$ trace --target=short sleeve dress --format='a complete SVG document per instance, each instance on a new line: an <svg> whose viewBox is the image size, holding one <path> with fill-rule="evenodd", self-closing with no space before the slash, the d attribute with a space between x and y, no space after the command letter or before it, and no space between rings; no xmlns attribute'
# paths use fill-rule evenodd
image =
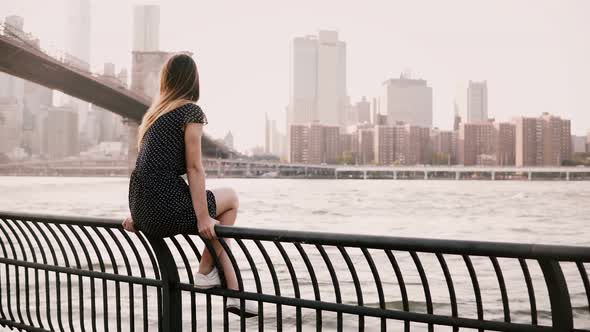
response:
<svg viewBox="0 0 590 332"><path fill-rule="evenodd" d="M129 206L131 214L137 228L149 236L160 237L167 237L179 234L197 234L197 220L188 184L182 177L186 172L184 128L187 123L192 122L207 124L207 118L199 106L189 103L167 113L159 118L146 132L137 159L135 168L131 174L129 188ZM206 190L208 212L211 217L216 217L216 207L215 198L211 190Z"/></svg>

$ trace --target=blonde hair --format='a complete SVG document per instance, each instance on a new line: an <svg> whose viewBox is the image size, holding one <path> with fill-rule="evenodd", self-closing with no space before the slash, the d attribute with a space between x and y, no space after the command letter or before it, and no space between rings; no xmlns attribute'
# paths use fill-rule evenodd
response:
<svg viewBox="0 0 590 332"><path fill-rule="evenodd" d="M199 98L199 78L196 64L190 56L185 54L177 54L168 59L161 72L160 79L160 89L159 94L143 117L140 125L138 129L137 142L138 149L140 148L146 133L151 126L162 116L175 109L184 105L197 102Z"/></svg>

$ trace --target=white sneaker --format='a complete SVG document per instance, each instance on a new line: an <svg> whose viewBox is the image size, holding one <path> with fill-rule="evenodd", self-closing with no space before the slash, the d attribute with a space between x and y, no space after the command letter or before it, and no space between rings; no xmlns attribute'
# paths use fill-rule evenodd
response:
<svg viewBox="0 0 590 332"><path fill-rule="evenodd" d="M258 307L257 303L253 301L245 300L244 308L244 312L241 311L240 299L236 298L227 298L226 307L227 311L240 316L242 315L246 318L254 317L258 315Z"/></svg>
<svg viewBox="0 0 590 332"><path fill-rule="evenodd" d="M200 289L208 289L216 287L220 287L221 283L217 268L213 268L211 272L206 275L200 273L196 273L194 280L194 287Z"/></svg>

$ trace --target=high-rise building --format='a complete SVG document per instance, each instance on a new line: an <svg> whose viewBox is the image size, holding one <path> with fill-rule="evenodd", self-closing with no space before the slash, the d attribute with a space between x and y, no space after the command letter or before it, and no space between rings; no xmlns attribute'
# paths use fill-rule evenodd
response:
<svg viewBox="0 0 590 332"><path fill-rule="evenodd" d="M375 163L379 165L389 165L393 164L396 159L395 156L395 136L394 132L399 128L393 126L385 125L376 125L374 128L374 143Z"/></svg>
<svg viewBox="0 0 590 332"><path fill-rule="evenodd" d="M14 149L19 147L21 142L22 128L22 117L21 106L18 101L17 98L12 96L13 97L0 97L0 154L10 154Z"/></svg>
<svg viewBox="0 0 590 332"><path fill-rule="evenodd" d="M486 81L480 82L469 81L469 84L467 90L467 115L466 122L471 123L483 122L488 120L488 100L487 83Z"/></svg>
<svg viewBox="0 0 590 332"><path fill-rule="evenodd" d="M290 102L287 124L303 124L318 121L323 124L344 126L345 118L345 110L347 98L346 75L346 44L338 39L338 33L334 31L321 30L317 36L296 37L292 43Z"/></svg>
<svg viewBox="0 0 590 332"><path fill-rule="evenodd" d="M486 160L485 165L489 165L491 162L490 160L495 159L496 150L495 147L495 130L493 122L480 122L478 123L463 123L460 125L458 139L458 146L457 150L458 154L458 163L467 166L478 165L478 161Z"/></svg>
<svg viewBox="0 0 590 332"><path fill-rule="evenodd" d="M289 128L289 134L288 132L289 140L289 163L307 163L308 159L309 145L309 126L304 124L292 124Z"/></svg>
<svg viewBox="0 0 590 332"><path fill-rule="evenodd" d="M77 129L78 123L78 115L77 111L71 108L66 106L62 107L54 107L49 110L43 128L44 145L43 146L43 154L50 159L58 159L70 156L74 156L79 154L78 133Z"/></svg>
<svg viewBox="0 0 590 332"><path fill-rule="evenodd" d="M90 35L91 19L90 0L68 0L66 10L67 14L66 25L66 42L67 52L71 55L84 62L88 65L90 61L90 56L91 42Z"/></svg>
<svg viewBox="0 0 590 332"><path fill-rule="evenodd" d="M511 166L515 165L516 127L513 123L501 122L494 124L495 130L495 141L496 157L497 165L504 166Z"/></svg>
<svg viewBox="0 0 590 332"><path fill-rule="evenodd" d="M516 166L520 167L527 166L560 166L564 160L571 159L572 154L571 129L571 125L570 120L565 120L547 113L543 113L541 117L535 118L522 117L515 119L516 127L516 144L515 148L516 156Z"/></svg>
<svg viewBox="0 0 590 332"><path fill-rule="evenodd" d="M406 165L426 164L430 164L432 157L432 151L430 143L430 128L415 126L406 123L405 128L407 135L407 156L405 162Z"/></svg>
<svg viewBox="0 0 590 332"><path fill-rule="evenodd" d="M538 145L543 146L540 144L542 131L542 125L537 118L523 117L519 117L514 120L515 126L515 164L519 167L542 165L542 147L538 147Z"/></svg>
<svg viewBox="0 0 590 332"><path fill-rule="evenodd" d="M152 52L159 51L159 40L160 8L156 5L134 5L133 40L133 51Z"/></svg>
<svg viewBox="0 0 590 332"><path fill-rule="evenodd" d="M357 113L357 122L360 123L371 123L371 107L370 103L364 95L361 100L362 101L357 102L355 106L355 109Z"/></svg>
<svg viewBox="0 0 590 332"><path fill-rule="evenodd" d="M349 164L354 164L358 162L357 158L358 156L358 136L357 132L347 133L341 132L339 136L339 150L338 154L343 162Z"/></svg>
<svg viewBox="0 0 590 332"><path fill-rule="evenodd" d="M428 86L426 80L406 78L402 73L399 79L389 79L383 83L384 89L383 95L380 99L381 107L379 108L387 114L387 122L391 125L401 121L411 125L428 128L432 128L433 116L433 95L432 88Z"/></svg>
<svg viewBox="0 0 590 332"><path fill-rule="evenodd" d="M68 0L66 3L66 49L65 62L72 66L84 71L90 71L91 39L91 17L90 0ZM78 133L83 134L89 122L88 116L90 111L90 103L86 102L58 92L56 95L56 103L60 106L65 106L78 112Z"/></svg>
<svg viewBox="0 0 590 332"><path fill-rule="evenodd" d="M453 140L453 131L446 131L435 129L431 131L431 136L432 146L433 152L446 155L450 157L452 152Z"/></svg>
<svg viewBox="0 0 590 332"><path fill-rule="evenodd" d="M358 128L358 149L359 147L358 156L359 164L370 164L374 163L375 159L375 143L374 145L375 133L373 126L363 126Z"/></svg>
<svg viewBox="0 0 590 332"><path fill-rule="evenodd" d="M332 125L324 125L316 122L306 125L290 125L290 141L291 141L290 162L296 163L319 164L333 164L337 162L340 157L339 153L340 127Z"/></svg>
<svg viewBox="0 0 590 332"><path fill-rule="evenodd" d="M406 124L400 122L394 125L379 125L374 127L374 145L375 163L382 165L400 164L405 165L430 164L432 157L432 150L430 142L430 129Z"/></svg>
<svg viewBox="0 0 590 332"><path fill-rule="evenodd" d="M586 138L587 137L583 136L572 135L572 153L585 153L586 151Z"/></svg>
<svg viewBox="0 0 590 332"><path fill-rule="evenodd" d="M571 125L570 120L565 120L544 112L541 118L543 125L542 137L543 153L543 166L561 166L563 160L569 160L572 156Z"/></svg>

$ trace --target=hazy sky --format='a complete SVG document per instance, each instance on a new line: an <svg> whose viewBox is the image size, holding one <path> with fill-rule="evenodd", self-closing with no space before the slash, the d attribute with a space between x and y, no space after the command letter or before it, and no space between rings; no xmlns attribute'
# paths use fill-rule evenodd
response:
<svg viewBox="0 0 590 332"><path fill-rule="evenodd" d="M457 85L469 79L488 81L489 115L505 121L516 115L538 115L545 110L571 119L573 134L584 134L590 126L590 1L582 0L494 0L484 1L470 0L394 1L300 0L292 1L260 0L158 1L161 6L161 49L168 51L188 50L194 52L201 76L201 104L210 121L206 131L219 138L228 130L233 131L236 147L241 150L264 142L264 113L278 120L283 130L285 108L289 98L289 72L290 44L293 37L315 33L320 29L336 29L347 44L348 91L354 103L364 95L371 97L381 94L381 83L391 77L398 77L401 71L410 70L415 76L426 79L434 92L434 125L444 128L452 127L453 103ZM101 71L103 62L114 62L119 67L130 67L132 38L132 5L145 2L117 0L92 0L91 60L93 68ZM0 16L17 14L25 17L25 29L40 37L44 45L52 44L61 49L65 49L65 0L1 0Z"/></svg>

